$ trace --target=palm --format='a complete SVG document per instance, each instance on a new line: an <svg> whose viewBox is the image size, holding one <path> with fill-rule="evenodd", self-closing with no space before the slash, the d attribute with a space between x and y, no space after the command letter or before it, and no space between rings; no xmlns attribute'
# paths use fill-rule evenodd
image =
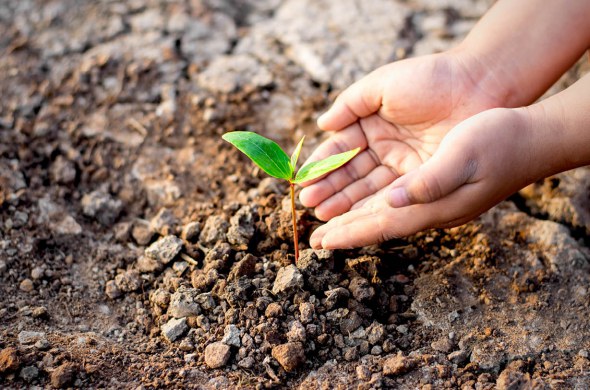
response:
<svg viewBox="0 0 590 390"><path fill-rule="evenodd" d="M494 100L471 84L468 77L461 77L463 70L460 66L454 65L441 56L430 56L391 64L379 69L369 76L367 81L362 81L345 91L330 111L338 110L333 116L331 129L338 130L314 152L311 159L317 159L360 146L365 150L346 166L304 189L301 194L301 200L306 206L316 207L316 217L326 221L357 206L402 175L418 167L431 157L448 131L461 121L477 113L494 106Z"/></svg>

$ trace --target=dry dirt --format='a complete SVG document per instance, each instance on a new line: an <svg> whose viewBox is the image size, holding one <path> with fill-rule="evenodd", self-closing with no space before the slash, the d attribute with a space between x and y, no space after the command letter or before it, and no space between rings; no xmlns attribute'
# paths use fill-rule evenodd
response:
<svg viewBox="0 0 590 390"><path fill-rule="evenodd" d="M399 1L201 0L171 1L1 0L0 5L0 367L0 387L159 388L463 388L467 389L590 388L590 252L588 248L590 169L577 169L534 184L473 222L456 229L431 231L357 251L313 251L306 248L308 235L320 222L299 205L303 257L294 268L285 185L265 176L219 137L226 131L250 128L290 146L305 133L309 141L305 155L322 139L314 124L317 114L352 80L387 61L446 49L462 38L489 5L489 1ZM549 93L565 88L589 67L581 61Z"/></svg>

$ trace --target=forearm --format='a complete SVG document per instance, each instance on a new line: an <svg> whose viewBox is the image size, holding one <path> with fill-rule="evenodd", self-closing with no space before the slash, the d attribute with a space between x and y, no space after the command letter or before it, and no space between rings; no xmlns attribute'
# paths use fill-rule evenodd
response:
<svg viewBox="0 0 590 390"><path fill-rule="evenodd" d="M456 51L465 57L470 67L474 68L474 77L482 89L493 92L505 107L517 107L532 103L548 89L590 46L590 29L588 25L590 18L590 1L578 0L567 1L553 0L542 1L538 0L499 0L488 12L473 29Z"/></svg>
<svg viewBox="0 0 590 390"><path fill-rule="evenodd" d="M563 171L590 164L590 73L577 82L562 92L529 107L521 109L525 112L529 119L529 133L531 138L535 139L533 150L535 163L538 170L537 179Z"/></svg>

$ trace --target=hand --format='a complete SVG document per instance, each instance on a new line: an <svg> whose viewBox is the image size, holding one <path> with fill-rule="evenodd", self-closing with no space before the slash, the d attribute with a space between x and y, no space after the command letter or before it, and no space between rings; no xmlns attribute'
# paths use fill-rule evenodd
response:
<svg viewBox="0 0 590 390"><path fill-rule="evenodd" d="M382 242L393 238L406 236L431 227L451 227L460 225L474 218L521 188L545 175L552 168L543 166L535 151L539 150L527 119L526 109L492 109L473 116L457 126L448 133L432 157L427 161L393 182L389 187L355 204L353 210L332 219L313 233L310 239L311 247L319 249L353 248Z"/></svg>
<svg viewBox="0 0 590 390"><path fill-rule="evenodd" d="M459 122L481 111L503 105L501 87L494 85L496 78L481 64L459 49L449 52L395 62L378 69L344 91L336 100L334 104L318 121L320 129L337 131L316 150L307 161L313 161L360 146L364 150L350 163L321 180L309 184L301 191L300 200L306 207L315 207L315 215L322 220L327 220L346 212L391 183L396 179L425 163L436 151L445 134Z"/></svg>

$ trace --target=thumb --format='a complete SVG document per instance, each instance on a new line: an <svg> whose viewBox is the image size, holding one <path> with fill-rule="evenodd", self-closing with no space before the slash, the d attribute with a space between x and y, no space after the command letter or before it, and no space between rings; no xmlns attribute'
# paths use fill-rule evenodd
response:
<svg viewBox="0 0 590 390"><path fill-rule="evenodd" d="M466 154L446 153L441 149L425 163L394 181L386 196L387 201L390 206L396 208L404 207L414 204L431 203L448 195L467 182L474 176L477 169L477 160L470 158Z"/></svg>

